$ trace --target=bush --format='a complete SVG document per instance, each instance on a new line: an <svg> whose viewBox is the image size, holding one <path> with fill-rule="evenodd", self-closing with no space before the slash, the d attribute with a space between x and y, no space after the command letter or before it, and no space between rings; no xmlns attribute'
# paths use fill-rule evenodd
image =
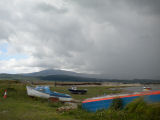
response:
<svg viewBox="0 0 160 120"><path fill-rule="evenodd" d="M118 111L116 110L121 110L123 107L123 102L121 98L116 98L112 100L112 105L111 103L110 109L114 110Z"/></svg>
<svg viewBox="0 0 160 120"><path fill-rule="evenodd" d="M124 110L131 113L134 112L141 112L139 113L143 112L144 112L144 111L147 107L146 101L145 103L143 99L143 98L139 98L134 101L130 103L126 106Z"/></svg>

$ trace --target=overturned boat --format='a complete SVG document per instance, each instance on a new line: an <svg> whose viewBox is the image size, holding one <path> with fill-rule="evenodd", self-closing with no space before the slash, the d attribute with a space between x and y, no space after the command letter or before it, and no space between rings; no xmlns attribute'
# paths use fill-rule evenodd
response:
<svg viewBox="0 0 160 120"><path fill-rule="evenodd" d="M146 92L139 92L131 94L125 94L109 95L100 97L90 98L83 101L82 102L82 108L88 111L95 112L98 110L104 109L108 109L112 103L112 100L117 98L121 98L123 103L123 107L124 106L131 102L135 99L141 96L143 96L145 101L148 102L160 102L160 91L150 91Z"/></svg>
<svg viewBox="0 0 160 120"><path fill-rule="evenodd" d="M77 87L72 87L68 89L72 94L83 94L87 93L87 89L77 89Z"/></svg>
<svg viewBox="0 0 160 120"><path fill-rule="evenodd" d="M28 97L29 96L37 97L49 99L50 98L54 98L59 100L60 101L65 101L63 102L67 101L65 102L70 101L72 100L72 99L70 95L56 92L54 90L54 92L50 90L49 86L35 86L37 87L26 86L27 90Z"/></svg>

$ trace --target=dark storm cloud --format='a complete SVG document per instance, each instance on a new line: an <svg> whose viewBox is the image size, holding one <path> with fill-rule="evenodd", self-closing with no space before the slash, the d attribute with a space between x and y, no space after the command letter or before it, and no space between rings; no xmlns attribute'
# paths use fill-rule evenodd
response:
<svg viewBox="0 0 160 120"><path fill-rule="evenodd" d="M101 73L106 75L117 76L120 78L152 78L156 79L160 78L160 67L159 63L160 59L159 51L160 39L160 25L159 6L160 4L158 0L151 1L149 0L109 0L70 0L66 1L60 0L61 1L53 0L36 0L38 1L26 0L22 1L18 0L15 2L7 0L7 4L0 2L2 6L6 5L6 7L0 7L1 18L0 22L1 28L0 38L6 39L10 45L9 52L14 53L20 52L28 55L29 57L26 61L17 63L16 63L10 67L21 70L21 65L25 68L24 70L33 68L40 69L53 68L75 70L79 72L86 72Z"/></svg>
<svg viewBox="0 0 160 120"><path fill-rule="evenodd" d="M159 1L149 1L145 0L139 1L130 1L126 0L118 1L104 1L106 0L100 2L95 0L93 1L75 1L79 7L79 13L85 13L91 17L100 24L104 22L109 22L118 32L113 36L104 35L102 39L104 39L102 53L97 55L98 58L104 58L102 59L94 59L95 69L100 71L104 73L108 73L112 74L113 73L126 75L139 76L143 77L147 76L159 76L160 66L157 62L160 60L159 53L159 46L160 42L159 37L160 39L159 30L160 26L159 24L160 18L159 13L159 5L160 5ZM108 43L111 46L108 47ZM104 47L106 46L108 49Z"/></svg>
<svg viewBox="0 0 160 120"><path fill-rule="evenodd" d="M59 9L51 5L44 2L43 3L39 3L36 8L35 11L37 9L41 10L45 12L50 12L50 11L59 13L63 13L67 12L67 8L66 10L65 8Z"/></svg>
<svg viewBox="0 0 160 120"><path fill-rule="evenodd" d="M137 0L131 1L133 0L128 1L126 0L126 2L128 2L131 8L132 8L138 11L143 14L154 14L159 15L160 13L160 9L159 4L160 6L160 1L158 0L152 0L154 1L146 0L139 0L141 1Z"/></svg>

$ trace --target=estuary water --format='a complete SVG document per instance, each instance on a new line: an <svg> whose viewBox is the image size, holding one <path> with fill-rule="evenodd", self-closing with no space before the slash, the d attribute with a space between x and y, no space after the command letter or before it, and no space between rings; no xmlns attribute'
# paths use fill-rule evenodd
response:
<svg viewBox="0 0 160 120"><path fill-rule="evenodd" d="M155 85L152 84L150 85L139 86L133 87L127 87L121 88L121 89L132 92L142 92L144 90L143 87L151 87L151 90L160 90L160 84L155 84L157 85L153 84Z"/></svg>

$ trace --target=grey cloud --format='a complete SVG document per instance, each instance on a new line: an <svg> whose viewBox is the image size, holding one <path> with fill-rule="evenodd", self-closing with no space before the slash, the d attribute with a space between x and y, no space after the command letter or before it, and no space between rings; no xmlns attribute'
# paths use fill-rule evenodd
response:
<svg viewBox="0 0 160 120"><path fill-rule="evenodd" d="M39 3L35 9L35 10L39 9L41 11L48 12L52 11L53 12L57 12L58 14L62 13L66 13L68 11L66 10L68 9L64 8L59 9L51 5L44 2L45 3Z"/></svg>
<svg viewBox="0 0 160 120"><path fill-rule="evenodd" d="M131 1L133 0L128 1L126 0L126 2L128 2L131 8L132 8L143 14L152 14L159 15L160 13L160 9L159 4L160 6L160 1L158 0L152 0L154 1L146 0L140 0L142 1L137 0Z"/></svg>
<svg viewBox="0 0 160 120"><path fill-rule="evenodd" d="M154 76L158 75L160 70L160 65L157 64L160 59L159 54L159 47L158 47L160 43L159 38L159 23L160 19L157 13L159 13L159 2L153 2L152 0L150 5L150 1L141 1L137 2L129 1L106 1L93 1L87 0L89 1L78 1L77 5L79 6L78 11L81 13L85 13L91 17L97 22L101 24L105 22L108 22L115 27L118 32L115 36L104 35L102 39L104 39L102 50L101 54L99 53L96 58L92 61L96 67L91 69L94 69L105 73L107 72L111 74L114 73L126 75L137 74L142 74L146 77L146 74L150 74ZM108 47L108 44L111 45L109 48L105 48L105 46Z"/></svg>
<svg viewBox="0 0 160 120"><path fill-rule="evenodd" d="M18 1L17 5L13 4L13 8L11 9L12 3L7 4L8 8L1 8L0 12L5 11L6 15L4 14L0 16L1 18L6 19L2 22L0 22L1 26L0 31L1 31L0 36L6 39L9 43L11 47L9 51L12 52L20 52L29 55L34 60L25 66L28 68L35 67L43 68L71 69L80 72L88 72L101 73L106 75L117 75L121 78L150 78L159 79L160 69L159 60L160 62L159 51L160 39L159 9L158 5L160 5L158 1L154 2L147 0L138 1L124 0L119 1L107 0L103 0L99 1L95 0L68 0L65 7L56 8L56 7L42 0L34 1L27 1L23 2ZM4 21L8 23L4 24L3 25ZM11 10L15 8L15 11Z"/></svg>

